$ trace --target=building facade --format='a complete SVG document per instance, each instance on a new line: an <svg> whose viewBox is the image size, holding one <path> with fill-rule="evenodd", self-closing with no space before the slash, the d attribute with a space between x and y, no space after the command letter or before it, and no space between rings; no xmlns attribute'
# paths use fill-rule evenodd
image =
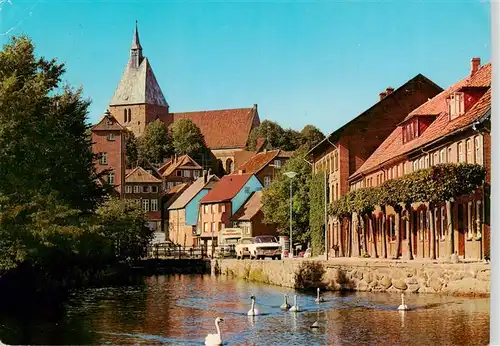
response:
<svg viewBox="0 0 500 346"><path fill-rule="evenodd" d="M215 185L209 193L200 200L199 204L197 230L198 240L198 245L209 246L216 246L218 234L221 229L228 228L232 226L231 216L245 203L253 192L261 190L263 187L255 175L241 173L234 175L226 175Z"/></svg>
<svg viewBox="0 0 500 346"><path fill-rule="evenodd" d="M489 209L489 188L491 176L491 144L490 136L491 98L491 64L480 66L480 58L472 58L470 73L464 78L410 113L388 137L365 163L350 177L351 188L356 189L381 185L384 181L397 178L438 164L451 163L464 163L477 164L485 167L487 172L485 184L473 193L439 205L431 205L425 202L412 204L410 209L402 211L407 219L402 221L401 212L387 206L385 213L378 209L371 216L374 228L368 239L368 249L364 250L371 256L418 258L449 258L453 254L457 254L460 258L479 259L489 256L490 242ZM345 227L336 237L346 247L348 238ZM387 253L381 250L387 247ZM400 234L395 233L398 227ZM400 224L395 228L396 221Z"/></svg>
<svg viewBox="0 0 500 346"><path fill-rule="evenodd" d="M265 188L270 186L271 182L282 173L281 168L293 154L293 152L284 151L279 149L269 151L265 150L254 155L247 161L243 164L239 166L237 171L232 174L238 174L238 172L249 173L254 174Z"/></svg>
<svg viewBox="0 0 500 346"><path fill-rule="evenodd" d="M252 237L264 235L277 236L277 225L264 223L264 215L262 211L262 195L263 191L259 190L251 194L247 201L242 205L230 219L233 223L233 227L240 228L242 231L242 237Z"/></svg>
<svg viewBox="0 0 500 346"><path fill-rule="evenodd" d="M419 74L395 90L390 87L383 92L379 94L379 101L371 107L329 135L315 147L310 150L308 154L313 166L313 172L326 174L325 183L328 203L331 203L349 192L349 176L357 171L369 157L382 143L408 114L413 110L444 90L423 75ZM328 217L328 235L329 253L334 255L338 237L340 226L335 218Z"/></svg>
<svg viewBox="0 0 500 346"><path fill-rule="evenodd" d="M97 159L94 163L97 173L106 173L103 178L104 182L113 187L117 195L123 196L124 190L123 186L125 181L125 173L126 171L125 158L126 131L117 120L110 112L106 112L102 119L95 125L91 129L92 152L97 155Z"/></svg>
<svg viewBox="0 0 500 346"><path fill-rule="evenodd" d="M161 174L163 182L163 187L165 191L168 191L177 185L187 182L194 181L201 177L203 173L202 167L188 155L183 155L179 156L175 155L164 164L158 168L158 172Z"/></svg>

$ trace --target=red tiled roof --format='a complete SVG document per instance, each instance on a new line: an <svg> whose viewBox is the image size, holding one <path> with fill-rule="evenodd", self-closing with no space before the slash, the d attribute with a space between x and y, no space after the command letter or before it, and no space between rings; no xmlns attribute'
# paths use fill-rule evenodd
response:
<svg viewBox="0 0 500 346"><path fill-rule="evenodd" d="M275 158L279 155L280 149L270 151L257 153L244 163L238 167L238 170L243 170L244 173L251 173L255 174L261 170ZM233 175L238 173L234 171Z"/></svg>
<svg viewBox="0 0 500 346"><path fill-rule="evenodd" d="M491 105L491 88L464 114L450 121L447 104L443 102L442 93L438 95L429 102L428 109L441 109L440 114L418 138L404 144L402 140L402 130L401 126L395 129L390 135L351 177L351 178L362 173L367 173L372 170L390 160L423 146L464 127L469 125L474 121L484 115ZM487 75L480 75L481 82L475 82L472 77L472 83L479 85L491 84L491 64L482 66L484 67L477 72L483 71ZM454 85L444 92L449 93L460 88L468 82L468 77ZM490 79L489 83L486 82L488 75ZM434 100L438 104L431 105Z"/></svg>
<svg viewBox="0 0 500 346"><path fill-rule="evenodd" d="M226 201L230 200L236 196L246 183L252 176L252 174L236 174L234 175L227 175L221 178L221 180L213 187L211 191L200 200L200 203L213 203Z"/></svg>
<svg viewBox="0 0 500 346"><path fill-rule="evenodd" d="M126 183L161 183L161 180L155 177L142 168L142 167L139 166L134 169L128 174L126 175L125 180Z"/></svg>
<svg viewBox="0 0 500 346"><path fill-rule="evenodd" d="M217 183L220 179L215 175L211 175L207 177L207 181L205 183L204 177L201 177L195 181L170 205L169 210L181 209L185 208L188 203L203 189L209 189L213 183Z"/></svg>
<svg viewBox="0 0 500 346"><path fill-rule="evenodd" d="M107 112L106 112L98 123L92 126L91 131L126 131L126 130L117 120L111 113Z"/></svg>
<svg viewBox="0 0 500 346"><path fill-rule="evenodd" d="M188 155L186 154L171 160L167 162L158 169L158 171L163 177L167 177L174 172L174 170L178 168L187 169L201 169L202 167Z"/></svg>
<svg viewBox="0 0 500 346"><path fill-rule="evenodd" d="M207 147L211 149L230 148L240 148L246 146L251 129L254 122L254 117L259 117L255 108L243 108L239 109L231 109L193 112L173 113L173 121L186 118L192 120L199 128L205 139Z"/></svg>
<svg viewBox="0 0 500 346"><path fill-rule="evenodd" d="M490 87L491 83L491 62L482 66L472 77L468 78L467 82L465 86L466 87Z"/></svg>
<svg viewBox="0 0 500 346"><path fill-rule="evenodd" d="M261 200L262 196L262 190L253 193L234 215L230 219L234 221L240 220L238 221L248 221L252 220L252 218L256 216L259 211L261 210L262 204Z"/></svg>

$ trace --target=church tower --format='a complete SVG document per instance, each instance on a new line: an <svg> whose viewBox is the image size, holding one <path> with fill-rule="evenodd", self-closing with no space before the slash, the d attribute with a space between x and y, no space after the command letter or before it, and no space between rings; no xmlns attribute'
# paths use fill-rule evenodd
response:
<svg viewBox="0 0 500 346"><path fill-rule="evenodd" d="M123 126L134 133L137 137L143 134L147 124L157 119L161 119L168 126L171 122L169 112L169 106L157 81L147 57L144 57L142 47L140 43L137 22L136 22L132 45L130 51L130 57L121 79L109 104L109 109L112 114L120 123Z"/></svg>

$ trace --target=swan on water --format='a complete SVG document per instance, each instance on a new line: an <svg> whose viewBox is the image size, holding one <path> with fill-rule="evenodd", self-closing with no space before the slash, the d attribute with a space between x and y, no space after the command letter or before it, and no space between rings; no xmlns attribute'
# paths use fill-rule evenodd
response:
<svg viewBox="0 0 500 346"><path fill-rule="evenodd" d="M318 321L316 321L309 327L312 329L317 329L319 328L319 324Z"/></svg>
<svg viewBox="0 0 500 346"><path fill-rule="evenodd" d="M288 302L288 295L286 294L284 294L284 303L280 306L281 310L286 310L290 309L291 305Z"/></svg>
<svg viewBox="0 0 500 346"><path fill-rule="evenodd" d="M321 296L320 298L320 289L318 286L317 291L317 298L315 300L316 303L324 302L324 300Z"/></svg>
<svg viewBox="0 0 500 346"><path fill-rule="evenodd" d="M259 313L258 309L255 308L255 296L251 296L251 308L248 312L248 316L252 316L259 315Z"/></svg>
<svg viewBox="0 0 500 346"><path fill-rule="evenodd" d="M398 310L409 310L408 306L405 304L404 299L404 293L401 293L401 304L398 308Z"/></svg>
<svg viewBox="0 0 500 346"><path fill-rule="evenodd" d="M205 339L205 345L208 346L215 346L222 345L222 340L221 335L220 328L219 324L224 321L222 318L218 317L215 320L215 322L217 333L213 334L208 334Z"/></svg>
<svg viewBox="0 0 500 346"><path fill-rule="evenodd" d="M299 307L297 303L297 297L298 296L294 295L294 306L291 307L289 311L294 312L298 312L300 311Z"/></svg>

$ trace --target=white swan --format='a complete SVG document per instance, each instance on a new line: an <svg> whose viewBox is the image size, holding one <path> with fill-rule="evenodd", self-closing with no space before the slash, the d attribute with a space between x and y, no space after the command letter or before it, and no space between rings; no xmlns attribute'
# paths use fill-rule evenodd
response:
<svg viewBox="0 0 500 346"><path fill-rule="evenodd" d="M318 321L316 321L309 327L312 329L317 329L319 328L319 324Z"/></svg>
<svg viewBox="0 0 500 346"><path fill-rule="evenodd" d="M255 296L251 296L251 302L252 300L251 306L251 308L248 312L248 316L254 316L259 315L259 313L258 309L255 308Z"/></svg>
<svg viewBox="0 0 500 346"><path fill-rule="evenodd" d="M286 310L290 309L291 305L288 303L288 299L286 298L288 298L287 294L284 294L284 303L280 306L281 310Z"/></svg>
<svg viewBox="0 0 500 346"><path fill-rule="evenodd" d="M217 332L216 334L208 334L205 339L205 345L208 346L215 346L222 345L222 341L220 329L219 324L224 321L222 318L218 317L215 319L215 323Z"/></svg>
<svg viewBox="0 0 500 346"><path fill-rule="evenodd" d="M320 298L320 288L317 288L317 298L315 300L316 303L324 302L324 300L321 296Z"/></svg>
<svg viewBox="0 0 500 346"><path fill-rule="evenodd" d="M398 308L398 310L409 310L408 306L405 304L404 299L404 293L401 293L401 304Z"/></svg>
<svg viewBox="0 0 500 346"><path fill-rule="evenodd" d="M294 306L291 307L289 311L294 312L299 312L300 310L300 309L297 303L297 297L298 296L294 295Z"/></svg>

